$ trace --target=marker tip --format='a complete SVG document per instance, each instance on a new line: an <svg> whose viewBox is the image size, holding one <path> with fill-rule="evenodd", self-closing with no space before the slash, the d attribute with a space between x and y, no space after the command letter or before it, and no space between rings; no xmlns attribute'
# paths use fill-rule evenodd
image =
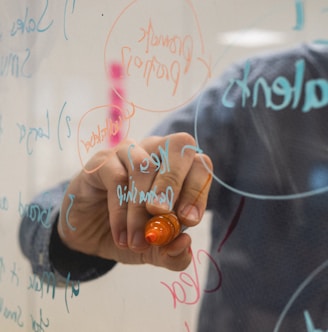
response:
<svg viewBox="0 0 328 332"><path fill-rule="evenodd" d="M154 243L157 239L158 238L156 233L154 232L148 232L145 237L145 238L148 243Z"/></svg>

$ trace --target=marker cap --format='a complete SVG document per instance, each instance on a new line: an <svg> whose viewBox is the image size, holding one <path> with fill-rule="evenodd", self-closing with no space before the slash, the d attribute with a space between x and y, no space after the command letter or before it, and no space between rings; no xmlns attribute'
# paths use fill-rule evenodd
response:
<svg viewBox="0 0 328 332"><path fill-rule="evenodd" d="M153 216L147 223L145 229L145 239L149 244L153 245L162 246L166 245L179 235L181 228L180 224L176 215L172 213L169 214Z"/></svg>

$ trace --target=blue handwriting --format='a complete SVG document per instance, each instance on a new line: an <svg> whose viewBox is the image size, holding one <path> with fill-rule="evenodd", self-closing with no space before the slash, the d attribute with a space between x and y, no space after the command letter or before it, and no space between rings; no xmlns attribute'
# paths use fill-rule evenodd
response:
<svg viewBox="0 0 328 332"><path fill-rule="evenodd" d="M10 306L5 305L5 303L4 299L0 297L0 312L4 318L11 321L17 325L17 326L22 327L24 326L24 323L21 321L22 311L21 307L18 304L15 309L8 307Z"/></svg>
<svg viewBox="0 0 328 332"><path fill-rule="evenodd" d="M42 207L40 204L34 203L28 204L24 204L22 201L22 195L20 191L19 194L18 211L21 217L22 218L27 217L30 221L40 223L43 227L47 228L51 227L50 218L51 212L51 208L50 203L49 205L48 203L46 207ZM47 193L46 192L44 197L45 199L47 195Z"/></svg>
<svg viewBox="0 0 328 332"><path fill-rule="evenodd" d="M157 193L157 186L154 186L151 190L146 192L137 188L134 181L130 175L130 182L131 182L129 186L125 185L124 186L120 185L117 186L117 198L118 196L120 206L122 206L123 202L127 203L130 202L137 204L147 203L152 204L156 202L161 205L165 205L171 210L173 209L174 193L172 187L170 186L167 187L165 192Z"/></svg>
<svg viewBox="0 0 328 332"><path fill-rule="evenodd" d="M17 288L19 285L19 280L20 280L17 270L16 262L14 262L13 265L13 267L11 271L10 270L11 278L11 283L15 283Z"/></svg>
<svg viewBox="0 0 328 332"><path fill-rule="evenodd" d="M25 145L27 154L30 155L33 153L33 142L35 142L39 139L40 139L44 138L49 140L50 138L50 124L48 110L46 113L46 128L36 127L29 127L29 129L26 125L18 123L17 124L20 133L19 142L20 143L22 143L25 139Z"/></svg>
<svg viewBox="0 0 328 332"><path fill-rule="evenodd" d="M26 72L25 67L26 65L30 59L31 54L31 50L28 48L25 49L25 54L21 55L16 53L11 52L7 54L3 55L4 54L0 55L0 77L6 77L10 76L16 78L30 78L31 74Z"/></svg>
<svg viewBox="0 0 328 332"><path fill-rule="evenodd" d="M231 108L235 106L235 102L228 98L233 87L241 88L241 106L245 108L247 99L252 98L252 107L258 106L260 92L262 92L265 102L264 101L265 107L277 111L281 110L287 107L294 109L300 106L302 92L304 89L304 100L301 108L302 112L308 112L328 105L328 80L319 78L317 79L310 79L304 82L305 70L305 61L302 59L295 62L295 71L294 82L290 82L285 76L277 76L271 85L267 82L265 78L260 76L256 81L251 89L248 85L248 78L251 70L249 61L246 63L242 78L233 78L229 80L229 84L224 93L222 98L222 102L225 107ZM279 102L274 103L274 100L279 100Z"/></svg>
<svg viewBox="0 0 328 332"><path fill-rule="evenodd" d="M64 112L67 105L67 102L65 101L61 109L57 123L57 137L58 145L60 150L63 150L61 140L61 131L62 127L67 130L66 137L69 138L71 137L71 130L70 126L71 118L69 115L66 115L64 123L63 122L62 117ZM66 128L65 127L66 125Z"/></svg>
<svg viewBox="0 0 328 332"><path fill-rule="evenodd" d="M66 25L67 17L68 8L68 4L70 0L66 0L65 2L64 17L64 36L66 40L68 40L67 29ZM74 13L76 0L73 0L71 12L72 15Z"/></svg>
<svg viewBox="0 0 328 332"><path fill-rule="evenodd" d="M73 231L76 231L76 227L71 225L69 221L69 218L70 212L72 208L74 203L75 195L73 194L68 194L69 200L70 198L70 203L68 208L66 212L66 223L69 228Z"/></svg>
<svg viewBox="0 0 328 332"><path fill-rule="evenodd" d="M29 285L27 289L30 290L40 293L42 299L43 298L44 291L45 286L46 288L46 293L48 294L51 287L52 291L52 299L56 298L55 297L56 283L56 278L54 273L50 272L43 272L42 277L39 276L35 274L29 276Z"/></svg>
<svg viewBox="0 0 328 332"><path fill-rule="evenodd" d="M327 330L319 329L315 328L315 327L310 314L307 310L304 311L304 315L307 331L308 332L328 332L328 328Z"/></svg>
<svg viewBox="0 0 328 332"><path fill-rule="evenodd" d="M44 271L41 277L35 274L29 276L29 284L27 289L35 292L40 293L41 298L43 298L44 292L46 289L46 294L49 294L49 291L52 290L51 294L51 298L55 300L57 280L55 274L51 272ZM71 276L70 271L67 275L65 283L65 304L67 312L69 313L69 309L67 296L70 288L71 290L71 299L74 296L78 296L80 291L80 282L78 281L74 282L70 280Z"/></svg>
<svg viewBox="0 0 328 332"><path fill-rule="evenodd" d="M38 322L31 314L32 326L32 331L37 332L44 332L47 327L49 327L50 323L48 317L45 322L43 319L43 313L41 308L40 310L40 315L38 319Z"/></svg>
<svg viewBox="0 0 328 332"><path fill-rule="evenodd" d="M306 0L294 0L295 2L296 21L296 25L294 26L294 30L298 30L299 31L303 30L303 29L305 25L305 16L304 1ZM320 44L328 44L328 39L317 39L312 42L314 42ZM320 12L325 13L328 11L324 9Z"/></svg>
<svg viewBox="0 0 328 332"><path fill-rule="evenodd" d="M165 143L165 148L164 148L160 146L158 148L160 155L159 157L156 153L151 153L149 158L144 158L142 162L139 166L139 169L141 173L149 173L149 169L150 165L155 166L155 172L160 172L160 174L163 174L167 172L170 172L170 167L168 151L169 145L169 139L167 139ZM135 146L134 144L131 144L128 149L128 158L133 172L134 168L134 164L133 159L131 154L131 150L136 147Z"/></svg>
<svg viewBox="0 0 328 332"><path fill-rule="evenodd" d="M68 298L69 294L71 298L78 296L80 291L80 281L72 281L70 272L68 272L65 281L57 280L56 275L52 272L44 271L39 274L30 274L26 284L27 286L27 290L31 292L39 293L42 299L45 295L50 295L52 300L55 300L56 296L56 288L58 284L62 289L64 286L65 292L64 299L67 312L69 313ZM14 261L13 267L10 271L10 277L8 274L11 283L15 283L17 287L20 287L20 283L19 272L21 270ZM6 271L4 259L0 255L0 283L2 280L2 276ZM35 322L34 326L42 325L41 323L42 321L45 325L49 324L42 319L42 314L40 310L40 318L39 323ZM4 306L4 301L0 296L0 314Z"/></svg>
<svg viewBox="0 0 328 332"><path fill-rule="evenodd" d="M45 0L45 6L42 13L39 18L35 18L31 17L29 11L29 7L26 7L25 14L24 18L18 18L13 22L12 27L10 33L11 36L15 36L19 32L22 34L35 32L39 32L40 33L45 32L50 29L54 21L52 20L47 24L43 24L43 20L47 12L49 3L49 0Z"/></svg>
<svg viewBox="0 0 328 332"><path fill-rule="evenodd" d="M326 260L313 271L311 273L299 286L291 297L281 314L277 322L273 331L274 332L278 332L289 310L296 300L317 275L318 275L323 271L328 268L328 260ZM306 322L308 328L308 332L322 332L324 331L314 329L314 327L311 319L309 313L305 310L304 314Z"/></svg>
<svg viewBox="0 0 328 332"><path fill-rule="evenodd" d="M2 198L0 195L0 210L7 211L9 210L9 205L8 198L6 196L2 196Z"/></svg>
<svg viewBox="0 0 328 332"><path fill-rule="evenodd" d="M17 123L17 126L19 130L19 144L25 142L25 147L27 155L32 155L34 151L34 146L37 141L41 139L50 140L51 138L50 125L49 112L47 109L45 119L45 127L30 127L25 124ZM66 137L69 138L71 137L71 129L70 124L71 118L68 114L63 120L63 113L68 102L64 102L59 114L57 121L57 137L56 137L59 149L63 151L62 142L62 138L61 134L64 128L67 132Z"/></svg>
<svg viewBox="0 0 328 332"><path fill-rule="evenodd" d="M296 25L294 26L294 30L302 30L304 26L304 0L294 0L295 2L296 20Z"/></svg>

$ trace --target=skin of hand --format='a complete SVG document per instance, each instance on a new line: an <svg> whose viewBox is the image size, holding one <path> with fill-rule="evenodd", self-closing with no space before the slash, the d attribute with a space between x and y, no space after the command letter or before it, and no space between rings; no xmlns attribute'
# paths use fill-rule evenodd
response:
<svg viewBox="0 0 328 332"><path fill-rule="evenodd" d="M133 180L138 191L148 192L156 187L156 194L165 193L169 185L173 190L173 208L181 223L187 227L196 226L201 220L206 208L208 194L212 178L210 171L213 167L210 158L204 154L196 153L194 149L185 147L195 147L196 143L193 137L186 133L178 133L162 137L153 136L145 139L138 144L134 141L126 140L114 148L99 152L88 161L86 168L96 170L90 173L82 170L76 177L72 179L66 191L63 201L58 226L58 232L65 245L74 250L127 264L142 264L146 263L177 271L185 269L192 259L190 235L182 232L175 240L163 247L150 246L144 239L144 228L146 223L152 215L170 212L169 206L158 201L137 203L130 201L120 203L117 193L118 186L130 186ZM152 153L159 154L159 147L164 148L168 141L169 170L163 171L150 162L147 172L141 172L140 165L144 165L146 160L150 158ZM96 165L102 165L99 169Z"/></svg>

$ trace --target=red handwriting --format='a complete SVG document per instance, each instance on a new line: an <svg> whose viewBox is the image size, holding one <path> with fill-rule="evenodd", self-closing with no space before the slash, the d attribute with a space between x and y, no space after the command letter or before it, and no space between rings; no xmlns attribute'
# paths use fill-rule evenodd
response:
<svg viewBox="0 0 328 332"><path fill-rule="evenodd" d="M238 207L234 216L231 221L226 233L218 248L218 252L220 252L223 246L232 233L236 227L238 223L245 203L245 197L241 197L241 199Z"/></svg>
<svg viewBox="0 0 328 332"><path fill-rule="evenodd" d="M123 120L121 116L120 116L115 120L110 119L112 118L106 118L104 121L104 127L99 124L98 124L95 130L94 129L88 138L89 139L83 140L81 139L80 141L83 145L87 153L88 151L89 153L89 149L94 147L99 144L103 143L106 140L108 140L108 136L111 137L117 135L120 131L123 125Z"/></svg>
<svg viewBox="0 0 328 332"><path fill-rule="evenodd" d="M154 55L146 59L143 59L142 56L132 53L132 49L127 46L123 47L121 52L122 58L122 63L125 69L126 76L136 75L136 71L141 71L141 74L146 83L146 87L149 87L151 78L154 78L160 80L165 80L173 84L172 92L172 96L175 96L180 82L181 68L179 62L175 60L167 65Z"/></svg>
<svg viewBox="0 0 328 332"><path fill-rule="evenodd" d="M170 284L163 282L161 282L169 291L172 297L173 302L173 306L175 309L178 303L189 305L195 304L199 302L201 295L201 289L199 277L199 264L201 264L201 257L202 255L208 258L210 263L214 268L217 277L217 281L215 285L212 289L204 289L203 293L213 293L221 288L222 282L222 273L215 259L206 251L201 249L197 251L196 256L192 254L192 273L182 272L179 275L179 280L175 281ZM241 197L240 202L223 239L220 243L218 250L219 253L223 246L231 235L238 224L245 202L245 197Z"/></svg>
<svg viewBox="0 0 328 332"><path fill-rule="evenodd" d="M190 328L187 322L185 322L186 331L189 332L190 332Z"/></svg>
<svg viewBox="0 0 328 332"><path fill-rule="evenodd" d="M84 113L79 122L78 127L78 153L82 167L83 166L85 173L91 173L97 171L105 163L109 160L105 160L100 164L91 169L86 169L86 164L90 156L103 149L107 149L110 138L120 132L123 141L128 135L130 119L134 116L135 111L134 107L130 113L125 109L121 109L114 105L103 105L101 106L97 106ZM115 114L115 119L108 115L108 109L109 107L117 109L117 114ZM89 130L91 126L94 130Z"/></svg>
<svg viewBox="0 0 328 332"><path fill-rule="evenodd" d="M146 16L137 17L135 24L138 28L133 30L127 35L121 27L128 24L133 10L144 5L142 0L133 0L126 6L116 19L107 36L104 50L105 68L108 68L108 63L111 58L119 59L122 70L122 77L126 78L128 82L138 81L138 89L129 92L128 98L123 96L124 101L128 104L132 104L139 109L150 111L166 112L181 107L195 97L211 76L211 61L205 50L204 40L195 8L190 0L185 0L186 10L184 17L189 16L194 25L191 33L181 33L173 31L162 19L163 12L161 6L165 9L165 3L148 10ZM195 71L199 72L202 78L189 95L182 96L184 83L189 81ZM144 93L149 94L161 90L161 103L157 105L143 97ZM172 11L171 23L182 18L176 13Z"/></svg>
<svg viewBox="0 0 328 332"><path fill-rule="evenodd" d="M170 36L167 34L156 34L151 19L149 20L147 28L139 28L142 32L142 37L137 41L140 43L145 42L145 53L149 53L152 47L162 47L167 49L170 53L181 56L185 59L186 65L184 70L185 72L189 69L192 57L192 52L194 48L193 41L191 35L186 35L183 37L176 35Z"/></svg>
<svg viewBox="0 0 328 332"><path fill-rule="evenodd" d="M127 75L130 76L132 68L139 70L142 70L142 75L146 82L146 86L149 86L151 77L158 79L163 79L173 83L172 93L173 97L176 93L179 85L181 73L187 74L191 65L194 43L191 35L187 35L182 37L176 35L172 36L160 33L156 33L151 19L150 18L146 29L141 26L142 36L137 42L144 45L144 53L148 55L152 53L152 48L160 47L168 50L170 54L173 54L183 58L185 62L183 66L176 58L169 64L161 62L157 56L153 55L148 58L144 58L141 54L137 55L132 53L131 47L126 46L122 48L121 54L122 56L122 63Z"/></svg>
<svg viewBox="0 0 328 332"><path fill-rule="evenodd" d="M198 303L200 299L202 290L201 289L199 277L199 265L202 262L201 257L202 256L208 259L213 266L216 272L217 276L217 281L215 286L211 289L204 289L203 292L207 293L211 293L217 291L221 287L222 281L222 276L221 271L218 265L215 261L213 257L206 251L201 249L202 250L198 250L196 256L193 253L192 260L192 273L182 272L179 275L179 280L172 282L171 286L167 283L163 282L160 283L168 289L171 294L173 302L173 307L176 308L178 302L179 303L188 305L192 305Z"/></svg>

